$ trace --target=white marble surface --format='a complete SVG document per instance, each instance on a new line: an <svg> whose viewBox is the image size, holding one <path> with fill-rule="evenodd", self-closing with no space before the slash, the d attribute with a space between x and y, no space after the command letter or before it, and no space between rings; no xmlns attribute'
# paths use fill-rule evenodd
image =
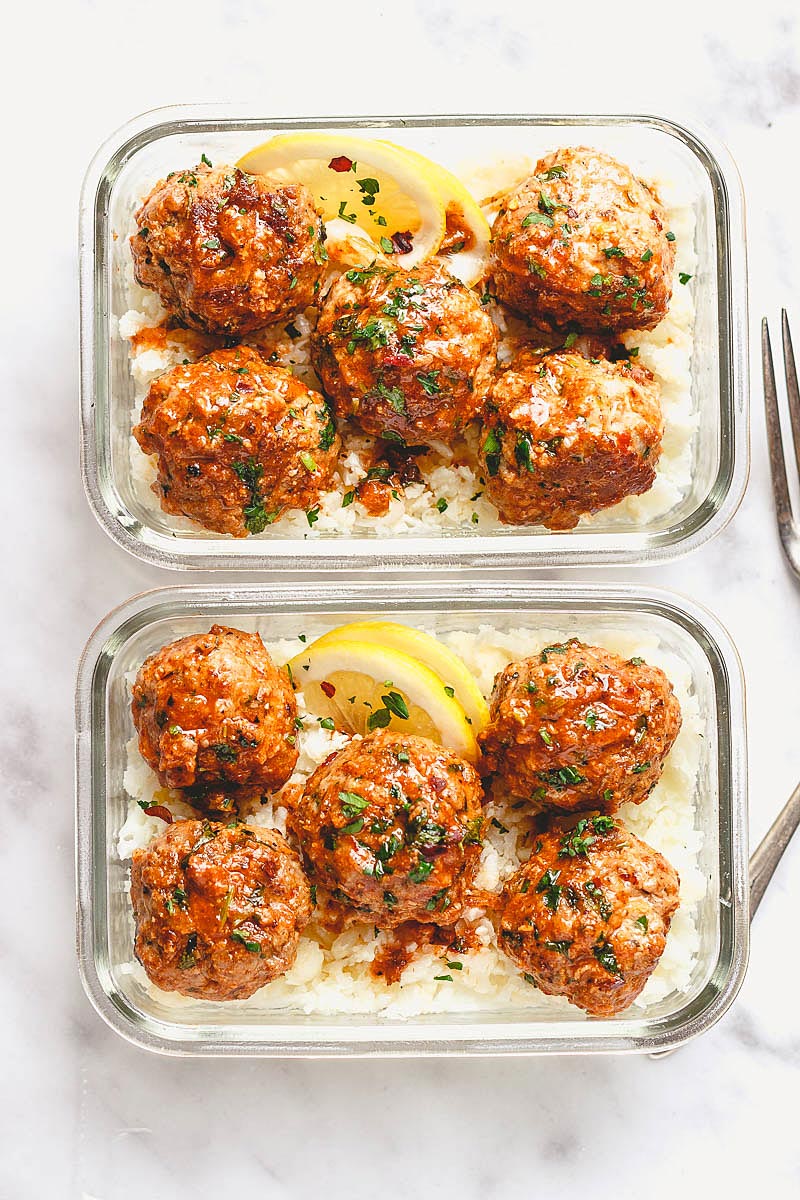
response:
<svg viewBox="0 0 800 1200"><path fill-rule="evenodd" d="M142 1L134 6L77 1L15 6L0 83L3 105L1 356L7 568L3 586L2 751L0 1046L5 1080L0 1197L172 1200L190 1196L355 1197L436 1191L465 1200L480 1197L744 1194L797 1195L800 1178L796 1109L800 1059L794 905L800 904L800 840L791 848L755 922L750 974L731 1014L707 1036L662 1063L630 1058L402 1062L205 1062L159 1059L127 1046L101 1024L82 994L73 954L72 688L76 659L90 629L106 610L136 590L176 580L125 558L99 531L84 501L78 472L76 206L83 169L101 138L136 112L169 102L237 97L260 102L266 112L473 111L648 111L693 116L725 138L741 166L749 200L752 323L786 303L800 332L800 234L797 229L800 129L800 33L790 3L765 0L755 7L681 0L665 6L409 0L403 5L279 5L249 0ZM753 840L761 836L799 776L800 591L790 583L779 552L770 505L758 371L754 372L751 488L735 521L715 543L686 562L628 577L686 591L715 609L741 647L749 687Z"/></svg>

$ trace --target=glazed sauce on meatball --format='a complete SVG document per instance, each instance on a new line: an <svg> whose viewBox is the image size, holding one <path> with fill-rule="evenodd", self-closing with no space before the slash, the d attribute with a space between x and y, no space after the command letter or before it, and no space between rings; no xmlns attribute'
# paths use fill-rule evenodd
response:
<svg viewBox="0 0 800 1200"><path fill-rule="evenodd" d="M447 207L446 215L445 234L438 251L439 255L448 255L471 250L474 246L475 239L473 233L469 228L462 211L456 204Z"/></svg>

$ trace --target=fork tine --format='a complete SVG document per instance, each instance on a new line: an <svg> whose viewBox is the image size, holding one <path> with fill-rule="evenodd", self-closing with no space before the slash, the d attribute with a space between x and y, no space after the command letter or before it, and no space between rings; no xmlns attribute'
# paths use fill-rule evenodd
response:
<svg viewBox="0 0 800 1200"><path fill-rule="evenodd" d="M788 402L796 461L800 472L800 390L787 312L783 308L781 317L784 363Z"/></svg>
<svg viewBox="0 0 800 1200"><path fill-rule="evenodd" d="M762 321L762 364L768 445L775 506L780 536L785 549L792 524L791 502L786 470L772 352L768 324L765 317Z"/></svg>

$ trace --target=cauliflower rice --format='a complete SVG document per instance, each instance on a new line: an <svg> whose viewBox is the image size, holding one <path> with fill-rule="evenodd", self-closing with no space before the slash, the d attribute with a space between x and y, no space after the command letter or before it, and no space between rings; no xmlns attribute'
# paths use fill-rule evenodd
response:
<svg viewBox="0 0 800 1200"><path fill-rule="evenodd" d="M388 936L360 923L336 935L312 922L301 938L295 964L286 975L259 990L248 1000L226 1002L224 1009L266 1013L331 1015L380 1013L387 1018L401 1019L439 1013L523 1010L526 1018L562 1015L576 1021L586 1018L564 998L546 996L530 985L497 946L493 925L478 908L469 911L482 949L456 955L437 946L423 949L405 970L399 983L387 984L371 975L370 964ZM700 765L702 718L688 665L651 636L587 631L581 636L627 658L638 655L667 672L681 706L684 721L657 786L642 805L623 804L618 813L632 831L666 856L680 874L680 907L674 917L663 957L631 1011L641 1013L671 995L688 991L700 944L697 915L708 884L698 862L704 835L695 827L695 801ZM488 698L496 673L510 661L538 653L544 645L566 640L573 632L565 628L500 630L487 624L473 631L439 634L440 640L463 659ZM142 811L139 801L165 804L178 819L197 816L176 793L162 790L154 773L141 758L135 735L128 743L124 784L128 797L127 816L116 841L120 859L125 860L163 831L163 821ZM486 805L487 825L476 886L496 891L527 857L531 818L495 800ZM347 743L345 735L321 729L297 692L298 712L307 727L298 734L300 758L288 786L302 782L330 752ZM180 1009L217 1007L157 989L135 961L122 968L134 976L143 989L182 1019ZM286 812L278 792L271 801L245 816L249 823L285 830ZM269 643L266 620L256 625L276 662L285 662L298 651L295 640ZM443 961L460 960L463 969L447 971ZM130 909L130 943L133 947L134 925ZM453 981L435 980L446 971Z"/></svg>
<svg viewBox="0 0 800 1200"><path fill-rule="evenodd" d="M501 524L496 507L485 497L476 461L479 433L474 423L452 447L441 445L415 460L423 481L409 484L392 499L387 514L373 517L357 499L343 507L342 497L363 479L376 441L340 421L343 444L333 489L323 494L311 520L303 509L288 510L257 538L317 538L336 534L380 537L427 536L468 531L482 533L513 527ZM697 266L694 247L695 215L692 200L681 187L659 178L653 182L665 206L677 250L673 293L668 315L655 329L622 335L628 348L638 347L638 362L649 369L659 381L665 424L662 452L652 489L640 496L630 496L616 506L581 520L577 529L642 527L664 517L690 492L693 442L698 422L690 391L695 312L692 286L680 284L679 275L694 276ZM172 366L198 358L197 339L182 337L179 330L167 334L163 345L154 346L145 334L168 315L155 294L137 285L130 253L125 255L127 310L118 320L118 333L129 342L130 369L134 386L132 425L138 420L144 398L152 381ZM317 314L310 308L289 323L246 338L292 371L310 387L319 390L319 382L310 363L310 338ZM185 518L164 514L151 487L156 479L156 459L143 453L131 435L130 462L134 495L144 512L177 534L198 532L199 526ZM461 176L477 199L511 186L533 168L529 160L517 159L486 165ZM488 306L499 331L498 359L501 364L511 359L524 327L500 305L491 301ZM119 234L126 239L135 228L131 211L129 228Z"/></svg>

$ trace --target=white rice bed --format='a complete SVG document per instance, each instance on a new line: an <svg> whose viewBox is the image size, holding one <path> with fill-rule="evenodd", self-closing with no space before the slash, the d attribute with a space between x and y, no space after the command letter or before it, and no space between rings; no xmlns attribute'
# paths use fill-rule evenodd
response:
<svg viewBox="0 0 800 1200"><path fill-rule="evenodd" d="M296 537L313 539L332 534L390 537L401 535L428 536L465 530L484 533L504 527L494 506L484 495L477 462L478 430L474 424L453 447L442 446L417 460L424 482L408 484L391 502L386 515L373 517L357 500L342 508L342 496L364 477L374 442L343 422L339 423L343 446L333 489L322 496L317 519L310 528L305 510L289 510L257 538ZM641 528L659 519L679 504L691 487L692 445L698 422L691 395L691 373L695 312L692 286L679 283L679 273L694 276L698 267L694 247L695 213L690 195L668 180L653 181L665 205L671 230L676 234L676 261L672 300L667 316L653 331L624 334L622 340L630 348L639 346L638 361L653 373L660 386L666 427L654 486L642 496L630 496L612 508L581 520L579 528L591 529L592 525ZM249 339L296 373L310 388L320 388L310 363L310 336L316 318L312 308L293 321L298 336L290 337L282 326ZM138 420L143 400L152 381L170 367L195 357L178 335L167 339L165 348L130 347L130 368L134 383L133 423ZM157 476L155 457L145 455L131 436L130 461L135 496L145 511L177 532L199 532L199 526L185 518L163 514L152 486ZM159 325L167 315L155 293L142 289L134 279L130 254L125 256L128 310L119 320L119 335L130 341L138 332ZM517 160L464 179L477 199L511 185L526 173L525 164ZM498 356L501 363L510 359L517 343L508 326L517 324L500 304L488 305L500 333ZM436 505L442 499L448 504L442 513ZM132 216L125 238L135 228Z"/></svg>
<svg viewBox="0 0 800 1200"><path fill-rule="evenodd" d="M422 949L395 984L374 978L369 966L389 935L376 932L371 924L359 924L335 936L312 922L300 940L296 962L290 971L246 1000L225 1003L225 1010L243 1009L252 1014L280 1011L328 1016L379 1013L391 1018L409 1018L427 1014L525 1009L529 1017L563 1015L580 1021L582 1015L563 998L546 996L527 983L498 947L492 923L476 908L468 914L475 923L481 950L455 955L440 947ZM642 1012L672 994L688 991L699 947L698 910L708 885L698 863L703 834L695 828L695 798L702 738L702 720L686 662L663 649L657 639L605 631L593 638L590 630L583 640L594 641L627 658L639 655L666 671L683 712L683 724L658 785L642 805L624 805L619 813L630 829L667 857L680 874L680 907L674 917L663 957L632 1009ZM538 653L543 646L564 640L572 633L563 629L501 631L487 624L474 632L453 632L439 637L464 660L488 698L495 674L510 661ZM146 815L138 803L142 799L167 805L177 818L197 816L175 793L160 789L157 778L139 754L135 736L128 743L124 785L129 798L127 817L118 836L118 854L124 861L163 831L163 821ZM529 855L530 818L495 800L486 806L487 825L477 884L494 891ZM297 693L298 709L307 726L298 736L300 758L288 786L302 782L330 752L348 741L343 735L321 729ZM196 1007L198 1002L156 988L133 957L128 969L147 992L165 1006L178 1010ZM275 799L246 817L250 823L274 827L285 833L286 809ZM297 654L297 642L266 643L276 662L282 663ZM447 970L445 962L461 961L462 970ZM493 815L508 831L504 833L490 822ZM452 975L452 982L435 980L441 974ZM267 623L259 631L267 641Z"/></svg>

